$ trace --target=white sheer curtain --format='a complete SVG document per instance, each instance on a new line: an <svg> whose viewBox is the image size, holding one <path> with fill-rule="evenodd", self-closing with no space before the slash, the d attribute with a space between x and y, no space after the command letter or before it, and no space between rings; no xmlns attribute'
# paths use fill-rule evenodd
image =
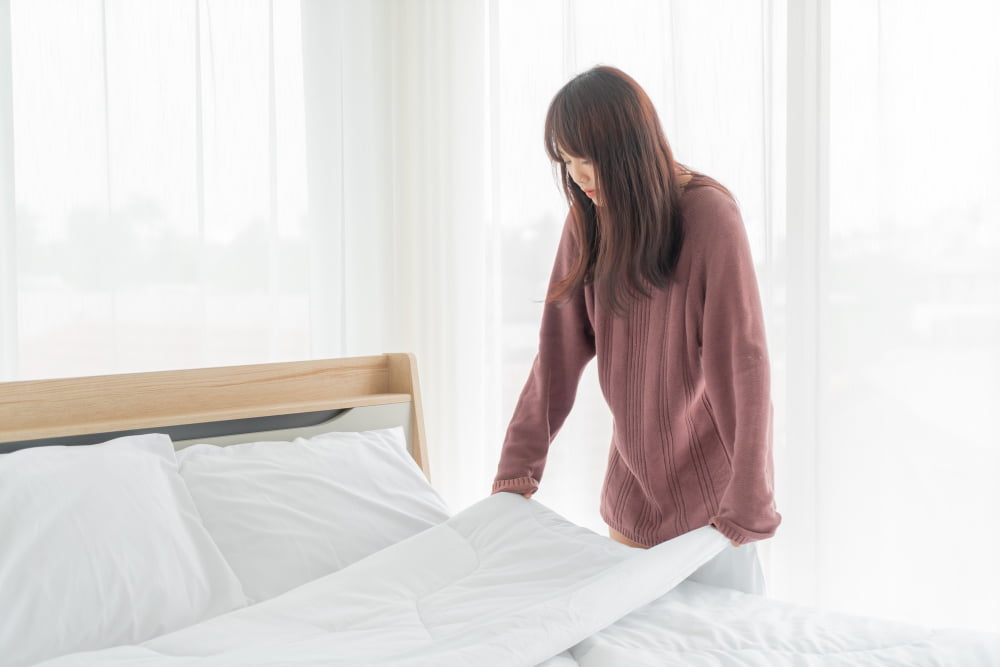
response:
<svg viewBox="0 0 1000 667"><path fill-rule="evenodd" d="M434 454L431 459L433 481L454 510L488 494L489 467L496 466L489 449L501 417L497 409L498 321L497 297L499 290L497 231L489 200L498 196L490 160L489 45L488 4L463 0L429 0L421 2L390 2L390 32L384 46L391 49L392 129L393 153L390 191L394 194L395 264L398 280L388 345L415 352L420 363L426 423Z"/></svg>
<svg viewBox="0 0 1000 667"><path fill-rule="evenodd" d="M993 529L1000 504L1000 440L995 423L1000 397L1000 189L1000 46L994 36L1000 28L1000 8L993 2L868 1L830 2L829 47L829 209L818 260L819 289L818 394L816 503L818 594L824 604L895 617L1000 630L1000 573L996 566L1000 540Z"/></svg>
<svg viewBox="0 0 1000 667"><path fill-rule="evenodd" d="M543 115L551 95L572 75L598 62L625 68L651 93L680 160L721 180L738 196L749 231L765 303L774 372L778 500L786 522L765 551L773 594L810 604L913 621L1000 628L1000 576L994 566L999 442L990 421L1000 400L1000 196L992 185L1000 176L1000 47L996 47L997 9L987 1L763 0L664 1L372 0L129 2L125 0L0 0L0 376L9 379L408 350L418 353L435 481L455 510L487 493L505 424L534 354L540 305L565 209L541 144ZM577 407L553 448L539 500L598 531L597 501L611 427L593 375L586 375Z"/></svg>
<svg viewBox="0 0 1000 667"><path fill-rule="evenodd" d="M10 58L3 69L11 73L12 163L12 218L4 218L5 248L15 247L15 258L2 272L17 287L5 293L4 347L16 351L4 359L3 376L20 378L127 371L300 357L310 351L309 265L301 260L308 250L304 151L303 84L298 5L261 1L241 3L14 0L4 8L11 24Z"/></svg>
<svg viewBox="0 0 1000 667"><path fill-rule="evenodd" d="M1000 629L1000 577L993 563L1000 542L989 526L1000 504L995 479L1000 469L1000 450L992 415L1000 401L1000 235L996 232L1000 209L994 184L1000 173L996 149L1000 111L1000 50L991 36L1000 24L996 4L971 0L953 3L856 0L836 3L823 0L789 4L788 207L785 238L776 237L776 260L786 266L784 354L786 358L785 432L777 463L785 526L771 547L771 578L779 595L823 606L917 622Z"/></svg>

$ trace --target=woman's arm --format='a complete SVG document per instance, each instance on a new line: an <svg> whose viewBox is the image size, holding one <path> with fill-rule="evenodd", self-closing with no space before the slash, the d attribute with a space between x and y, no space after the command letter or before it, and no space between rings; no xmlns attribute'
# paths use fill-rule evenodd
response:
<svg viewBox="0 0 1000 667"><path fill-rule="evenodd" d="M738 208L729 198L718 197L712 204L711 234L705 238L704 307L701 333L702 363L708 400L731 458L732 476L711 523L736 545L773 536L781 518L775 508L773 488L772 437L772 408L770 394L770 369L760 297L748 240Z"/></svg>
<svg viewBox="0 0 1000 667"><path fill-rule="evenodd" d="M549 446L571 410L583 369L595 353L593 333L587 311L582 287L567 302L545 303L540 330L538 351L508 427L493 487L493 493L503 491L529 495L537 489L543 473ZM570 218L565 223L549 286L567 273L577 250Z"/></svg>

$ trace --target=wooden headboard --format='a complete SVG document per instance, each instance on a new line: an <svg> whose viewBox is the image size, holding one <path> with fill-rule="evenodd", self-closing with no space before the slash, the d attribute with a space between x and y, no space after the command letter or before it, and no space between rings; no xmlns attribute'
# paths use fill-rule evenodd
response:
<svg viewBox="0 0 1000 667"><path fill-rule="evenodd" d="M329 430L347 430L337 423L364 424L367 420L343 419L359 410L406 404L408 445L415 461L429 478L421 403L415 358L412 354L396 353L373 356L87 377L0 383L0 453L45 444L89 444L127 433L168 432L175 427L187 428L185 437L224 444L260 438L278 428L285 434L290 427L288 419L330 425ZM216 433L218 437L193 434Z"/></svg>

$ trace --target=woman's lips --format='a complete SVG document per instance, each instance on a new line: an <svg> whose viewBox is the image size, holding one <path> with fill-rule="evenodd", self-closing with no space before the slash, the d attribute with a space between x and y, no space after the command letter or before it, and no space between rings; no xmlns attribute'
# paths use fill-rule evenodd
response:
<svg viewBox="0 0 1000 667"><path fill-rule="evenodd" d="M595 194L596 194L596 190L589 189L584 189L583 191L585 195L586 195L590 198L594 198Z"/></svg>

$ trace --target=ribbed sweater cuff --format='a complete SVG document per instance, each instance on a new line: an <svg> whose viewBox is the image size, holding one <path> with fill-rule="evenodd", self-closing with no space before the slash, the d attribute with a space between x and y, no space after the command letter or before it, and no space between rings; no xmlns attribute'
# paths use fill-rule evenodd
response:
<svg viewBox="0 0 1000 667"><path fill-rule="evenodd" d="M773 537L774 531L767 533L762 533L745 530L719 517L713 517L709 523L730 540L740 545Z"/></svg>
<svg viewBox="0 0 1000 667"><path fill-rule="evenodd" d="M538 482L530 476L520 477L520 478L505 480L495 480L492 489L493 494L500 492L508 492L520 494L533 493L538 489Z"/></svg>

